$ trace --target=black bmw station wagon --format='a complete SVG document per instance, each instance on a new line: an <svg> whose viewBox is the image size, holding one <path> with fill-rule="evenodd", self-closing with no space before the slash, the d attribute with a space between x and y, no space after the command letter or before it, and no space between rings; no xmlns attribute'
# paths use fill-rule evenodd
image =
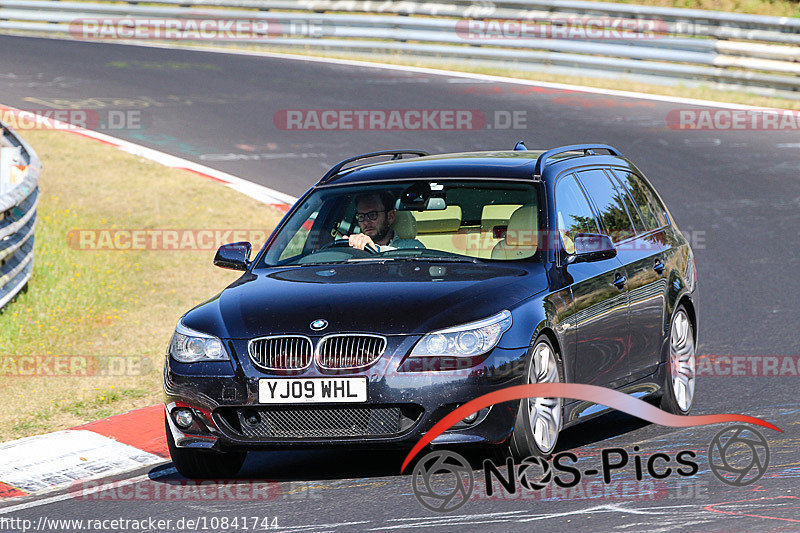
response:
<svg viewBox="0 0 800 533"><path fill-rule="evenodd" d="M430 155L418 150L384 151L351 158L336 165L293 206L252 261L249 242L222 245L213 262L244 273L216 296L183 315L167 350L164 377L168 445L177 470L187 477L232 477L240 468L248 451L338 446L411 448L433 425L457 407L485 393L525 383L566 382L599 385L655 400L670 413L686 414L694 396L697 323L697 281L693 253L664 204L644 175L614 148L606 145L576 145L530 152L519 142L514 150ZM531 398L494 405L472 414L433 440L433 445L471 444L511 452L517 457L546 456L554 449L560 430L604 411L596 405L555 398Z"/></svg>

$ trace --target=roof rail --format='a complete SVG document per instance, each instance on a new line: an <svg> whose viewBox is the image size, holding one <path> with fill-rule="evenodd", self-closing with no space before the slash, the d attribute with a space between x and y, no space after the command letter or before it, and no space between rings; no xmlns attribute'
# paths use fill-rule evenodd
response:
<svg viewBox="0 0 800 533"><path fill-rule="evenodd" d="M402 159L403 154L416 155L421 157L430 155L429 153L421 150L386 150L384 151L380 151L368 153L348 158L334 165L320 180L317 185L328 183L341 171L346 164L363 159L379 156L388 155L392 155L391 160L395 160Z"/></svg>
<svg viewBox="0 0 800 533"><path fill-rule="evenodd" d="M596 155L594 150L606 150L612 155L621 157L621 153L616 149L609 145L601 144L577 144L564 146L552 149L545 152L538 157L535 164L534 175L540 177L545 167L547 159L561 153L573 151L583 151L583 156Z"/></svg>

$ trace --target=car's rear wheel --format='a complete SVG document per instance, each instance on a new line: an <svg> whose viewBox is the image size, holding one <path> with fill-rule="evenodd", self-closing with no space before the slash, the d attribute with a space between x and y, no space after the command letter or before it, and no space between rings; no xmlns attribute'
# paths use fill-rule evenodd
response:
<svg viewBox="0 0 800 533"><path fill-rule="evenodd" d="M695 342L694 329L686 308L681 304L674 314L670 326L667 367L665 371L664 389L661 402L661 408L673 414L686 414L690 411L693 401L696 377L695 356Z"/></svg>
<svg viewBox="0 0 800 533"><path fill-rule="evenodd" d="M561 398L537 398L521 399L510 445L512 453L517 460L531 456L546 457L550 455L555 447L563 424L563 402ZM563 368L558 354L546 336L539 336L529 352L526 371L527 383L563 383Z"/></svg>
<svg viewBox="0 0 800 533"><path fill-rule="evenodd" d="M223 479L230 478L236 475L245 461L247 452L218 452L177 447L168 423L165 418L167 444L175 469L183 476L192 479Z"/></svg>

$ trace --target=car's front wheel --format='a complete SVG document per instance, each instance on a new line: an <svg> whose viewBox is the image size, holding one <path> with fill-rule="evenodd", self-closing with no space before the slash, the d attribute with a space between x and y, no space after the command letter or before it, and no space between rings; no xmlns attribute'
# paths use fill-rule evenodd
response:
<svg viewBox="0 0 800 533"><path fill-rule="evenodd" d="M511 451L515 458L519 460L531 456L546 457L550 455L555 447L563 424L563 402L561 398L535 398L521 399L515 426L511 438ZM562 364L554 347L546 336L539 336L529 352L526 371L528 383L563 383L563 373Z"/></svg>
<svg viewBox="0 0 800 533"><path fill-rule="evenodd" d="M190 479L221 479L230 478L236 475L245 461L247 452L217 452L177 447L168 423L165 418L167 444L173 464L178 472L183 476Z"/></svg>
<svg viewBox="0 0 800 533"><path fill-rule="evenodd" d="M695 342L694 329L688 313L682 304L675 312L670 325L668 358L665 372L664 389L661 402L661 409L674 414L687 414L690 410L693 402L696 376L695 357Z"/></svg>

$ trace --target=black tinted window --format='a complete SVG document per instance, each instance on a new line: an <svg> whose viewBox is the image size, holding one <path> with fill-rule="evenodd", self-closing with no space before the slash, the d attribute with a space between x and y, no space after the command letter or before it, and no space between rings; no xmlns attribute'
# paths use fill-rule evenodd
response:
<svg viewBox="0 0 800 533"><path fill-rule="evenodd" d="M579 178L598 211L599 216L606 232L614 242L619 242L634 235L634 229L624 204L624 195L619 192L602 169L579 171Z"/></svg>
<svg viewBox="0 0 800 533"><path fill-rule="evenodd" d="M575 253L574 236L578 233L600 233L588 202L576 179L572 174L560 179L556 186L555 195L558 228L560 233L563 245L568 254Z"/></svg>
<svg viewBox="0 0 800 533"><path fill-rule="evenodd" d="M638 233L646 229L637 207L630 194L620 183L614 174L608 170L606 172L611 179L615 188L621 196L625 204L628 213L633 223L634 228Z"/></svg>
<svg viewBox="0 0 800 533"><path fill-rule="evenodd" d="M614 172L629 191L639 208L646 230L652 230L667 225L668 221L665 208L646 181L636 174L615 168Z"/></svg>

